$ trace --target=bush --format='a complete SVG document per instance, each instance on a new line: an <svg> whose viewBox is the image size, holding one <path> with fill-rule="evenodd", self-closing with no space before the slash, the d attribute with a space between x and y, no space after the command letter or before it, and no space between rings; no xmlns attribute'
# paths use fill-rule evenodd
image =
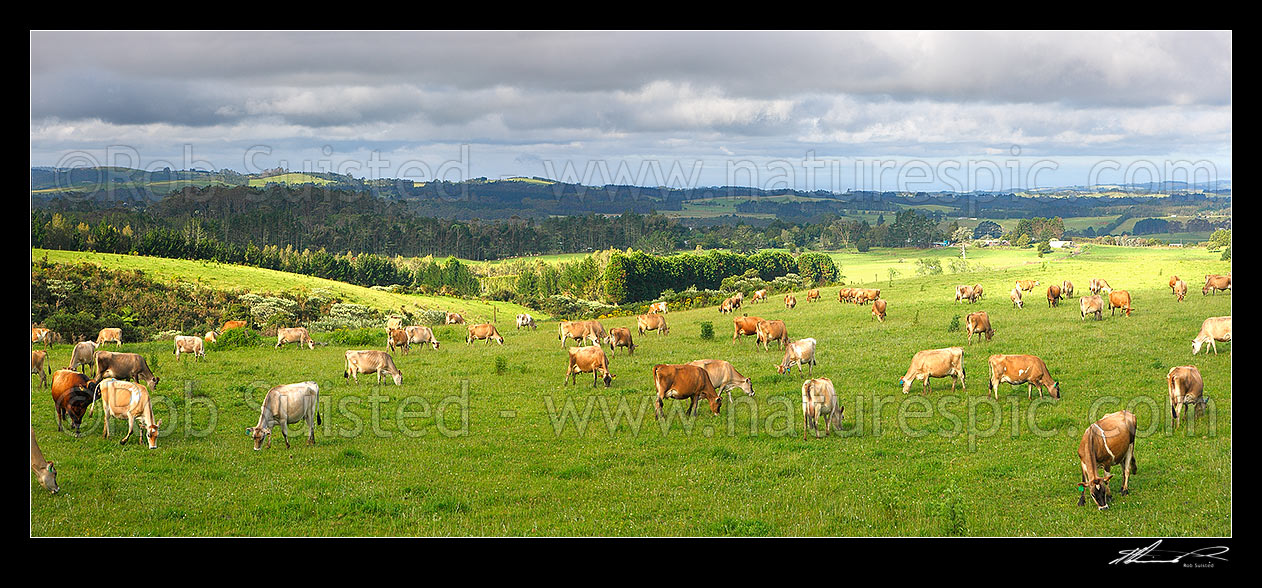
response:
<svg viewBox="0 0 1262 588"><path fill-rule="evenodd" d="M328 333L322 337L330 344L354 346L374 346L384 344L386 336L385 330L381 328L369 328L349 329L341 328Z"/></svg>
<svg viewBox="0 0 1262 588"><path fill-rule="evenodd" d="M227 331L218 336L215 342L207 347L220 350L238 348L259 347L263 346L267 343L258 332L247 328L235 328Z"/></svg>
<svg viewBox="0 0 1262 588"><path fill-rule="evenodd" d="M921 258L916 261L916 276L935 275L939 275L943 273L941 261L937 259L927 258Z"/></svg>
<svg viewBox="0 0 1262 588"><path fill-rule="evenodd" d="M700 322L700 337L704 340L713 340L715 335L714 330L713 323L709 321Z"/></svg>
<svg viewBox="0 0 1262 588"><path fill-rule="evenodd" d="M339 329L353 329L373 327L378 327L384 324L384 319L379 312L363 305L348 303L336 303L331 306L328 314L305 325L309 330L327 332Z"/></svg>
<svg viewBox="0 0 1262 588"><path fill-rule="evenodd" d="M798 258L798 274L806 278L816 285L825 285L838 280L841 276L831 257L821 253L805 253Z"/></svg>
<svg viewBox="0 0 1262 588"><path fill-rule="evenodd" d="M949 324L947 330L949 332L956 332L960 330L960 315L954 315Z"/></svg>

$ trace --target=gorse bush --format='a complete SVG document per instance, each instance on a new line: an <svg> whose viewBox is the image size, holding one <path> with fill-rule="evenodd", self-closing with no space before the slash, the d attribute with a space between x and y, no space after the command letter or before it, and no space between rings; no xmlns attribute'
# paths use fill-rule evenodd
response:
<svg viewBox="0 0 1262 588"><path fill-rule="evenodd" d="M259 347L265 345L267 342L259 332L246 328L236 328L224 332L218 336L213 344L206 346L211 349L231 349L238 348Z"/></svg>
<svg viewBox="0 0 1262 588"><path fill-rule="evenodd" d="M713 323L709 321L700 322L700 337L704 340L710 340L714 339L715 335Z"/></svg>

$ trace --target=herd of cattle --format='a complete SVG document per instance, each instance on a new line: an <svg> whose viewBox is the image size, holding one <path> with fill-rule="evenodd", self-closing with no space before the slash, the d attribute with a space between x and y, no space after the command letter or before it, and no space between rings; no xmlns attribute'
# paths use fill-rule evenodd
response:
<svg viewBox="0 0 1262 588"><path fill-rule="evenodd" d="M91 413L100 397L107 439L110 418L128 419L129 431L122 441L125 445L139 420L149 449L156 448L161 421L154 421L148 393L160 382L140 354L103 350L105 343L123 344L120 328L105 328L95 340L75 344L68 367L52 373L45 350L32 350L32 373L39 375L41 387L48 385L46 374L51 374L51 392L60 432L67 418L77 437L83 416ZM818 420L824 419L826 436L841 426L843 411L831 379L813 377L817 340L813 338L790 339L784 320L766 320L746 313L733 319L733 343L748 335L766 351L776 342L784 354L776 369L779 374L808 371L802 387L804 438L819 437ZM1100 509L1108 508L1110 466L1121 465L1124 471L1123 495L1128 492L1130 475L1136 472L1134 454L1135 416L1124 410L1104 416L1085 430L1078 448L1082 470L1080 506L1089 494ZM724 391L731 403L733 389L754 397L752 381L724 359L702 359L683 364L655 364L651 371L656 394L655 415L661 419L665 399L690 401L686 413L693 416L698 399L705 399L716 416L720 411ZM567 353L565 384L573 384L580 374L593 373L593 388L602 382L608 388L616 376L611 372L609 355L621 348L633 355L637 347L629 327L607 329L599 320L560 321L557 336ZM279 425L288 448L288 425L306 422L308 444L315 444L315 426L320 423L318 384L311 381L273 387L265 394L256 426L246 429L256 451L270 444L272 430ZM401 386L403 376L391 354L409 354L413 345L441 347L429 326L403 326L401 317L388 318L385 350L346 350L343 378L375 374L379 385L385 375ZM998 398L999 384L1026 385L1028 399L1035 388L1058 400L1064 391L1038 356L994 354L988 358L990 377L987 392ZM929 378L951 378L953 392L965 387L964 347L918 351L899 383L905 395L919 379L925 392L931 392ZM1206 404L1203 379L1194 365L1172 367L1167 377L1171 414L1177 426L1185 406L1191 403L1199 414ZM1105 279L1092 279L1087 287L1092 294L1080 298L1080 317L1092 314L1101 321L1106 296L1111 315L1119 308L1128 317L1133 309L1129 292L1112 288ZM1231 341L1231 316L1206 318L1192 345L1195 356L1207 342L1217 355L1216 342ZM872 304L872 315L884 323L888 307L879 289L842 287L838 292L838 303ZM205 345L229 329L246 327L245 321L227 321L220 330L206 333L205 337L176 336L174 354L205 358ZM654 330L659 337L669 334L666 303L658 302L635 320L639 336ZM57 492L55 468L40 452L32 426L32 468L48 491ZM975 335L990 341L996 333L986 311L976 311L965 318L968 345ZM305 327L277 329L277 348L293 343L313 349L315 345ZM493 323L467 324L466 345L478 340L505 342ZM1049 308L1075 293L1073 283L1065 281L1047 287ZM955 302L977 303L984 296L981 284L956 286ZM1023 294L1041 285L1038 280L1017 280L1009 294L1014 307L1023 309ZM1231 289L1231 275L1207 275L1203 295ZM32 345L57 343L56 334L41 327L32 327ZM739 292L719 305L721 315L742 309L744 296ZM1187 283L1173 275L1168 284L1180 303L1186 297ZM529 313L516 316L516 328L538 329ZM444 324L466 324L461 314L447 312ZM766 289L752 294L750 304L769 300ZM795 309L797 297L790 293L784 297L785 309ZM807 303L822 300L819 289L808 290ZM566 347L572 339L578 347Z"/></svg>

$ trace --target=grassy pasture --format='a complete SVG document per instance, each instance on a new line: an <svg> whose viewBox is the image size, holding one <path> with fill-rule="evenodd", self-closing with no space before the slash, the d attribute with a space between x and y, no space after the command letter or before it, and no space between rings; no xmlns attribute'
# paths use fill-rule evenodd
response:
<svg viewBox="0 0 1262 588"><path fill-rule="evenodd" d="M1231 269L1205 250L1094 248L1070 260L971 274L902 278L880 286L890 309L886 322L878 323L865 308L836 302L837 287L824 288L822 301L787 310L776 300L743 308L751 315L785 319L792 337L819 340L817 376L832 378L846 411L843 432L827 438L802 440L800 389L804 376L775 374L782 353L757 349L749 338L731 343L731 319L712 308L667 314L671 333L636 335L637 353L612 355L613 387L592 389L590 373L564 385L565 354L553 321L520 333L503 312L498 323L506 344L463 343L463 330L453 326L435 328L442 347L396 354L404 385L343 380L343 347L209 350L205 361L174 360L169 343L126 343L122 349L147 354L161 379L153 404L165 431L156 451L101 438L100 411L85 421L85 437L58 434L48 392L32 377L31 418L45 456L57 463L62 492L54 497L31 481L31 533L36 536L375 535L494 535L1195 536L1232 534L1231 343L1218 354L1191 356L1190 343L1205 317L1231 314L1232 294L1200 296L1198 277ZM1076 446L1086 426L1101 415L1129 406L1140 421L1130 496L1119 497L1120 469L1114 467L1114 503L1107 512L1078 506ZM667 429L653 421L651 367L706 357L725 358L753 380L756 396L725 404L716 418L703 403L693 419L682 416L683 402L667 400ZM276 436L271 449L254 452L244 430L258 419L256 403L268 386L311 379L320 383L322 422L315 447L304 446L302 425L291 427L291 450ZM1075 299L1049 309L1040 290L1027 294L1027 308L1014 310L1005 295L1017 278L1075 282L1081 290L1095 276L1133 293L1135 313L1082 322ZM1063 388L1061 400L1020 398L1023 388L1000 384L999 401L986 400L987 355L1026 352L1042 357ZM903 395L898 384L916 350L964 345L967 391L952 394L948 380L934 380L932 393ZM1164 376L1172 365L1199 366L1212 404L1193 429L1170 431ZM980 309L991 313L995 340L967 345L964 330L948 331L952 318ZM955 283L983 283L987 297L973 305L952 301ZM1176 272L1193 287L1183 304L1173 299L1165 281ZM49 365L68 364L70 345L54 346ZM714 323L715 340L698 337L702 321ZM633 317L602 321L609 327L635 325Z"/></svg>

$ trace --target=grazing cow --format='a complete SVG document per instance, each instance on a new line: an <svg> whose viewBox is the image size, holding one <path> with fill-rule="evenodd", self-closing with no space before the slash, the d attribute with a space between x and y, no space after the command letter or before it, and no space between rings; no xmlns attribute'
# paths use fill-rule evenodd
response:
<svg viewBox="0 0 1262 588"><path fill-rule="evenodd" d="M463 316L457 313L451 312L447 312L445 316L445 324L464 324L465 320Z"/></svg>
<svg viewBox="0 0 1262 588"><path fill-rule="evenodd" d="M1040 285L1040 281L1036 280L1023 279L1015 281L1015 285L1024 291L1032 291L1034 287Z"/></svg>
<svg viewBox="0 0 1262 588"><path fill-rule="evenodd" d="M1111 312L1111 316L1115 316L1115 309L1120 308L1124 310L1125 316L1129 317L1132 310L1130 293L1125 290L1109 291L1109 300L1108 304Z"/></svg>
<svg viewBox="0 0 1262 588"><path fill-rule="evenodd" d="M1178 280L1173 287L1173 292L1179 302L1182 302L1185 298L1188 290L1187 285L1184 281Z"/></svg>
<svg viewBox="0 0 1262 588"><path fill-rule="evenodd" d="M1062 294L1065 298L1071 298L1074 294L1074 284L1070 281L1067 280L1063 281L1061 286Z"/></svg>
<svg viewBox="0 0 1262 588"><path fill-rule="evenodd" d="M666 314L668 310L667 307L667 303L663 301L651 304L649 308L649 312L652 313Z"/></svg>
<svg viewBox="0 0 1262 588"><path fill-rule="evenodd" d="M1195 415L1198 416L1203 413L1206 402L1204 394L1204 385L1202 377L1197 367L1192 365L1173 367L1168 373L1167 379L1171 413L1175 428L1177 428L1182 416L1185 404L1193 404L1195 409Z"/></svg>
<svg viewBox="0 0 1262 588"><path fill-rule="evenodd" d="M48 347L59 340L59 336L55 332L43 327L32 327L32 344L41 343Z"/></svg>
<svg viewBox="0 0 1262 588"><path fill-rule="evenodd" d="M661 335L669 334L669 328L663 315L651 313L637 316L637 329L642 336L646 331L656 330Z"/></svg>
<svg viewBox="0 0 1262 588"><path fill-rule="evenodd" d="M121 346L122 340L122 328L103 328L100 331L96 340L96 345L101 346L106 342L114 342L116 345Z"/></svg>
<svg viewBox="0 0 1262 588"><path fill-rule="evenodd" d="M838 302L843 303L851 300L851 292L855 289L847 287L839 288L838 295Z"/></svg>
<svg viewBox="0 0 1262 588"><path fill-rule="evenodd" d="M752 296L751 303L754 303L760 301L767 302L767 289L761 289L754 292Z"/></svg>
<svg viewBox="0 0 1262 588"><path fill-rule="evenodd" d="M382 383L382 373L391 375L395 384L401 386L402 378L402 373L394 364L392 356L383 351L375 350L347 350L345 354L345 363L344 378L353 377L357 385L359 374L376 374L378 384Z"/></svg>
<svg viewBox="0 0 1262 588"><path fill-rule="evenodd" d="M963 364L963 348L957 347L949 347L940 349L926 350L916 353L906 374L899 381L904 394L909 393L912 383L916 380L923 380L923 387L925 391L931 392L929 378L952 377L952 391L954 393L957 381L962 390L964 389L965 375Z"/></svg>
<svg viewBox="0 0 1262 588"><path fill-rule="evenodd" d="M1104 279L1094 278L1089 283L1089 290L1093 295L1097 295L1102 291L1111 291L1112 289L1108 282Z"/></svg>
<svg viewBox="0 0 1262 588"><path fill-rule="evenodd" d="M493 340L503 345L504 339L498 332L494 325L490 323L484 323L476 325L470 325L467 327L468 331L466 338L467 346L474 340L486 340L487 345Z"/></svg>
<svg viewBox="0 0 1262 588"><path fill-rule="evenodd" d="M734 327L733 344L739 336L753 335L757 335L757 326L763 319L759 317L750 317L746 314L741 317L734 319Z"/></svg>
<svg viewBox="0 0 1262 588"><path fill-rule="evenodd" d="M733 312L732 301L730 298L726 299L720 304L719 309L720 314L724 314Z"/></svg>
<svg viewBox="0 0 1262 588"><path fill-rule="evenodd" d="M880 295L880 289L858 289L854 294L854 301L856 305L861 305L879 299Z"/></svg>
<svg viewBox="0 0 1262 588"><path fill-rule="evenodd" d="M204 342L207 344L214 344L217 339L218 334L213 330L205 333L204 338Z"/></svg>
<svg viewBox="0 0 1262 588"><path fill-rule="evenodd" d="M826 428L825 436L830 436L832 428L841 428L844 408L840 406L833 383L827 378L805 380L802 387L802 402L804 417L804 440L809 439L808 430L813 429L817 439L819 438L818 425L818 419L824 416Z"/></svg>
<svg viewBox="0 0 1262 588"><path fill-rule="evenodd" d="M1123 410L1106 415L1088 427L1082 436L1078 450L1080 460L1081 474L1079 507L1086 504L1086 497L1089 493L1098 509L1103 510L1108 508L1111 497L1109 481L1112 477L1110 470L1113 465L1122 465L1125 480L1120 495L1128 494L1129 477L1138 471L1133 451L1137 427L1136 417L1130 412ZM1102 467L1107 475L1100 479L1098 472Z"/></svg>
<svg viewBox="0 0 1262 588"><path fill-rule="evenodd" d="M139 354L102 351L96 351L95 360L96 381L112 378L120 380L133 380L137 382L144 381L150 389L156 389L159 379L150 369L145 358Z"/></svg>
<svg viewBox="0 0 1262 588"><path fill-rule="evenodd" d="M813 378L813 367L816 363L815 354L817 343L814 338L804 338L787 344L781 363L776 366L778 374L790 373L793 366L797 365L801 374L801 365L806 364L808 368L808 376Z"/></svg>
<svg viewBox="0 0 1262 588"><path fill-rule="evenodd" d="M174 339L174 353L178 361L180 354L193 354L195 358L205 358L204 343L202 338L194 336L187 336L177 335Z"/></svg>
<svg viewBox="0 0 1262 588"><path fill-rule="evenodd" d="M957 285L955 295L955 301L958 303L964 300L972 301L973 295L973 290L972 286L966 285Z"/></svg>
<svg viewBox="0 0 1262 588"><path fill-rule="evenodd" d="M51 373L51 366L46 366L47 351L41 350L32 350L31 355L31 373L38 375L41 381L41 389L47 385L47 375Z"/></svg>
<svg viewBox="0 0 1262 588"><path fill-rule="evenodd" d="M255 451L261 450L265 444L270 450L270 438L272 430L278 423L281 427L282 435L287 449L291 447L288 441L288 425L305 421L308 429L307 445L315 445L315 426L323 423L318 411L319 393L318 383L311 381L277 386L270 389L265 396L260 407L260 416L256 426L247 428L246 433L253 439Z"/></svg>
<svg viewBox="0 0 1262 588"><path fill-rule="evenodd" d="M1216 342L1220 341L1227 342L1231 342L1231 333L1232 327L1231 316L1210 317L1204 321L1198 334L1193 343L1193 355L1198 354L1203 344L1208 343L1217 355Z"/></svg>
<svg viewBox="0 0 1262 588"><path fill-rule="evenodd" d="M1021 291L1020 287L1014 287L1010 294L1010 298L1015 308L1023 308L1023 303Z"/></svg>
<svg viewBox="0 0 1262 588"><path fill-rule="evenodd" d="M883 299L874 300L871 314L878 318L879 322L883 322L886 316L887 302Z"/></svg>
<svg viewBox="0 0 1262 588"><path fill-rule="evenodd" d="M791 294L785 295L784 301L786 309L791 309L795 308L797 301L796 297Z"/></svg>
<svg viewBox="0 0 1262 588"><path fill-rule="evenodd" d="M973 287L974 300L978 300L982 299L983 295L983 287L979 284L975 284Z"/></svg>
<svg viewBox="0 0 1262 588"><path fill-rule="evenodd" d="M408 346L414 345L419 345L423 348L426 343L430 344L434 350L439 349L439 343L431 328L424 326L406 326L403 331L406 333Z"/></svg>
<svg viewBox="0 0 1262 588"><path fill-rule="evenodd" d="M1180 278L1176 275L1172 275L1169 280L1169 285L1171 288L1173 294L1175 291L1175 287L1176 283L1180 281Z"/></svg>
<svg viewBox="0 0 1262 588"><path fill-rule="evenodd" d="M789 338L787 334L787 328L785 324L782 320L763 320L756 323L756 344L761 343L766 351L769 349L769 342L775 340L779 342L782 349L789 343Z"/></svg>
<svg viewBox="0 0 1262 588"><path fill-rule="evenodd" d="M586 323L587 338L595 345L600 345L601 342L607 340L609 336L605 326L599 320L591 319L583 322Z"/></svg>
<svg viewBox="0 0 1262 588"><path fill-rule="evenodd" d="M743 292L738 291L731 297L733 301L733 309L738 309L742 307L744 298Z"/></svg>
<svg viewBox="0 0 1262 588"><path fill-rule="evenodd" d="M246 328L247 324L246 321L233 320L235 321L226 321L218 332L223 333L229 330L237 328Z"/></svg>
<svg viewBox="0 0 1262 588"><path fill-rule="evenodd" d="M300 349L304 344L310 349L314 349L314 344L309 334L308 330L304 327L296 327L292 328L277 328L277 342L275 347L279 348L288 343L298 343Z"/></svg>
<svg viewBox="0 0 1262 588"><path fill-rule="evenodd" d="M821 298L821 295L819 289L812 289L807 292L806 299L808 303L813 302Z"/></svg>
<svg viewBox="0 0 1262 588"><path fill-rule="evenodd" d="M700 367L706 371L710 378L712 385L720 396L727 391L729 402L733 401L732 394L732 389L741 389L750 397L754 397L754 392L751 379L743 376L728 361L712 359L705 359L688 362L692 365Z"/></svg>
<svg viewBox="0 0 1262 588"><path fill-rule="evenodd" d="M104 412L103 417L104 437L109 438L109 422L111 418L126 418L129 422L128 433L119 444L125 445L135 429L135 422L140 419L149 449L156 449L161 424L161 420L154 421L148 389L142 384L111 378L100 381L96 388ZM88 409L90 414L95 404Z"/></svg>
<svg viewBox="0 0 1262 588"><path fill-rule="evenodd" d="M1061 395L1059 383L1052 378L1046 364L1038 357L1031 355L1010 355L996 354L990 356L988 360L990 371L990 388L997 401L998 397L998 384L1005 383L1016 385L1027 383L1027 397L1032 398L1032 387L1039 387L1041 398L1045 389L1054 399L1059 399Z"/></svg>
<svg viewBox="0 0 1262 588"><path fill-rule="evenodd" d="M655 404L655 418L662 419L663 413L664 399L669 398L680 400L687 399L691 401L685 414L692 417L699 395L709 401L713 414L718 415L721 407L721 396L716 392L709 375L704 368L690 364L657 364L652 369L657 398Z"/></svg>
<svg viewBox="0 0 1262 588"><path fill-rule="evenodd" d="M593 387L596 387L597 382L603 379L605 387L610 387L612 380L616 377L609 372L609 360L602 347L598 345L582 347L568 347L568 360L565 380L567 384L576 383L577 373L593 373Z"/></svg>
<svg viewBox="0 0 1262 588"><path fill-rule="evenodd" d="M34 429L31 425L31 468L40 484L51 493L55 494L60 490L56 480L56 469L52 461L46 461L37 443Z"/></svg>
<svg viewBox="0 0 1262 588"><path fill-rule="evenodd" d="M387 340L387 346L390 353L394 353L397 349L401 349L405 355L410 351L410 341L406 332L401 329L388 329Z"/></svg>
<svg viewBox="0 0 1262 588"><path fill-rule="evenodd" d="M532 316L528 314L518 314L516 317L516 328L519 329L523 327L528 327L533 330L537 330L537 326Z"/></svg>
<svg viewBox="0 0 1262 588"><path fill-rule="evenodd" d="M63 424L64 420L68 415L76 438L80 433L81 422L85 413L90 410L95 400L96 383L91 381L83 374L76 371L63 369L53 373L51 392L58 424L58 431L64 431Z"/></svg>
<svg viewBox="0 0 1262 588"><path fill-rule="evenodd" d="M1102 312L1104 305L1102 297L1098 295L1093 295L1080 298L1080 314L1083 321L1088 314L1095 314L1097 320L1102 320Z"/></svg>
<svg viewBox="0 0 1262 588"><path fill-rule="evenodd" d="M79 371L80 367L91 366L95 364L94 358L97 347L95 341L84 341L76 344L72 352L71 364L68 369Z"/></svg>
<svg viewBox="0 0 1262 588"><path fill-rule="evenodd" d="M392 315L387 318L387 330L397 330L402 328L403 317Z"/></svg>
<svg viewBox="0 0 1262 588"><path fill-rule="evenodd" d="M994 331L991 325L987 311L978 311L966 315L966 328L968 335L968 342L971 346L972 335L977 334L980 342L983 334L988 342L993 339Z"/></svg>
<svg viewBox="0 0 1262 588"><path fill-rule="evenodd" d="M1060 287L1054 284L1053 284L1048 287L1047 293L1047 297L1049 308L1057 307L1062 297L1062 291Z"/></svg>
<svg viewBox="0 0 1262 588"><path fill-rule="evenodd" d="M627 353L633 355L636 346L633 341L631 329L624 327L615 327L610 330L606 342L610 347L612 353L619 347L626 347Z"/></svg>
<svg viewBox="0 0 1262 588"><path fill-rule="evenodd" d="M1215 293L1220 290L1224 291L1231 289L1231 275L1207 275L1205 284L1202 290L1204 296L1211 292Z"/></svg>
<svg viewBox="0 0 1262 588"><path fill-rule="evenodd" d="M561 321L559 325L559 333L558 337L561 342L563 348L565 348L567 338L576 341L581 347L588 338L588 329L585 321Z"/></svg>

